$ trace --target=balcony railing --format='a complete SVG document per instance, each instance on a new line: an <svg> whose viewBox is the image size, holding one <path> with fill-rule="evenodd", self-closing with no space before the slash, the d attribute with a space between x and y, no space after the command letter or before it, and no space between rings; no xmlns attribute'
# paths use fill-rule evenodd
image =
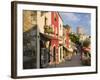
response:
<svg viewBox="0 0 100 80"><path fill-rule="evenodd" d="M53 34L54 32L52 26L45 25L44 28L44 33Z"/></svg>

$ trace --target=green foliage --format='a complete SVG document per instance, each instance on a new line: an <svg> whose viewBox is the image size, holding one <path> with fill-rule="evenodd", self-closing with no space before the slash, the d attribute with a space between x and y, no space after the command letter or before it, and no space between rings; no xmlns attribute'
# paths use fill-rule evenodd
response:
<svg viewBox="0 0 100 80"><path fill-rule="evenodd" d="M49 32L52 33L53 33L53 28L51 27L49 27Z"/></svg>
<svg viewBox="0 0 100 80"><path fill-rule="evenodd" d="M53 28L49 26L45 26L44 29L45 33L49 33L48 34L50 33L53 34Z"/></svg>
<svg viewBox="0 0 100 80"><path fill-rule="evenodd" d="M69 35L72 42L77 43L75 42L79 42L79 36L74 34L70 33L70 35Z"/></svg>
<svg viewBox="0 0 100 80"><path fill-rule="evenodd" d="M90 44L91 43L89 39L86 39L83 43L83 44L84 47L88 47Z"/></svg>

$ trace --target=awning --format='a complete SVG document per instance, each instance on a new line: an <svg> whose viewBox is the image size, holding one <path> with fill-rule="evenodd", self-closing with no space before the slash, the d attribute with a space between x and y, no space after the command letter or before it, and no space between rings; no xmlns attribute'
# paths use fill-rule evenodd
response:
<svg viewBox="0 0 100 80"><path fill-rule="evenodd" d="M52 35L40 33L40 37L45 39L50 40L54 39L58 40L58 38L56 38Z"/></svg>
<svg viewBox="0 0 100 80"><path fill-rule="evenodd" d="M68 49L63 45L63 47L66 51Z"/></svg>
<svg viewBox="0 0 100 80"><path fill-rule="evenodd" d="M63 45L63 47L66 51L73 52L73 49L72 48L68 48Z"/></svg>

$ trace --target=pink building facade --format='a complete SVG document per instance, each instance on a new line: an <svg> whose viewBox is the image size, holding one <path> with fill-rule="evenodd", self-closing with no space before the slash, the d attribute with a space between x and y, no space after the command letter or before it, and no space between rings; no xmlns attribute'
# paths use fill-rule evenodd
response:
<svg viewBox="0 0 100 80"><path fill-rule="evenodd" d="M51 58L51 62L49 63L54 64L54 63L58 64L59 62L59 55L58 51L59 41L58 37L59 31L59 17L57 12L51 12L51 24L53 28L54 32L54 34L52 35L54 35L52 39L51 40L51 49L52 47L51 52L52 57Z"/></svg>

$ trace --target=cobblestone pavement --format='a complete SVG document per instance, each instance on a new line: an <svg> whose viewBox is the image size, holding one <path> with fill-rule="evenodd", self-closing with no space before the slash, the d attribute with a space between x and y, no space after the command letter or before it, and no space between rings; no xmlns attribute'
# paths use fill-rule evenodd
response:
<svg viewBox="0 0 100 80"><path fill-rule="evenodd" d="M83 66L80 59L80 55L78 54L76 55L74 55L71 60L66 60L63 62L59 64L56 64L50 65L46 68L48 68L61 67L72 67Z"/></svg>

